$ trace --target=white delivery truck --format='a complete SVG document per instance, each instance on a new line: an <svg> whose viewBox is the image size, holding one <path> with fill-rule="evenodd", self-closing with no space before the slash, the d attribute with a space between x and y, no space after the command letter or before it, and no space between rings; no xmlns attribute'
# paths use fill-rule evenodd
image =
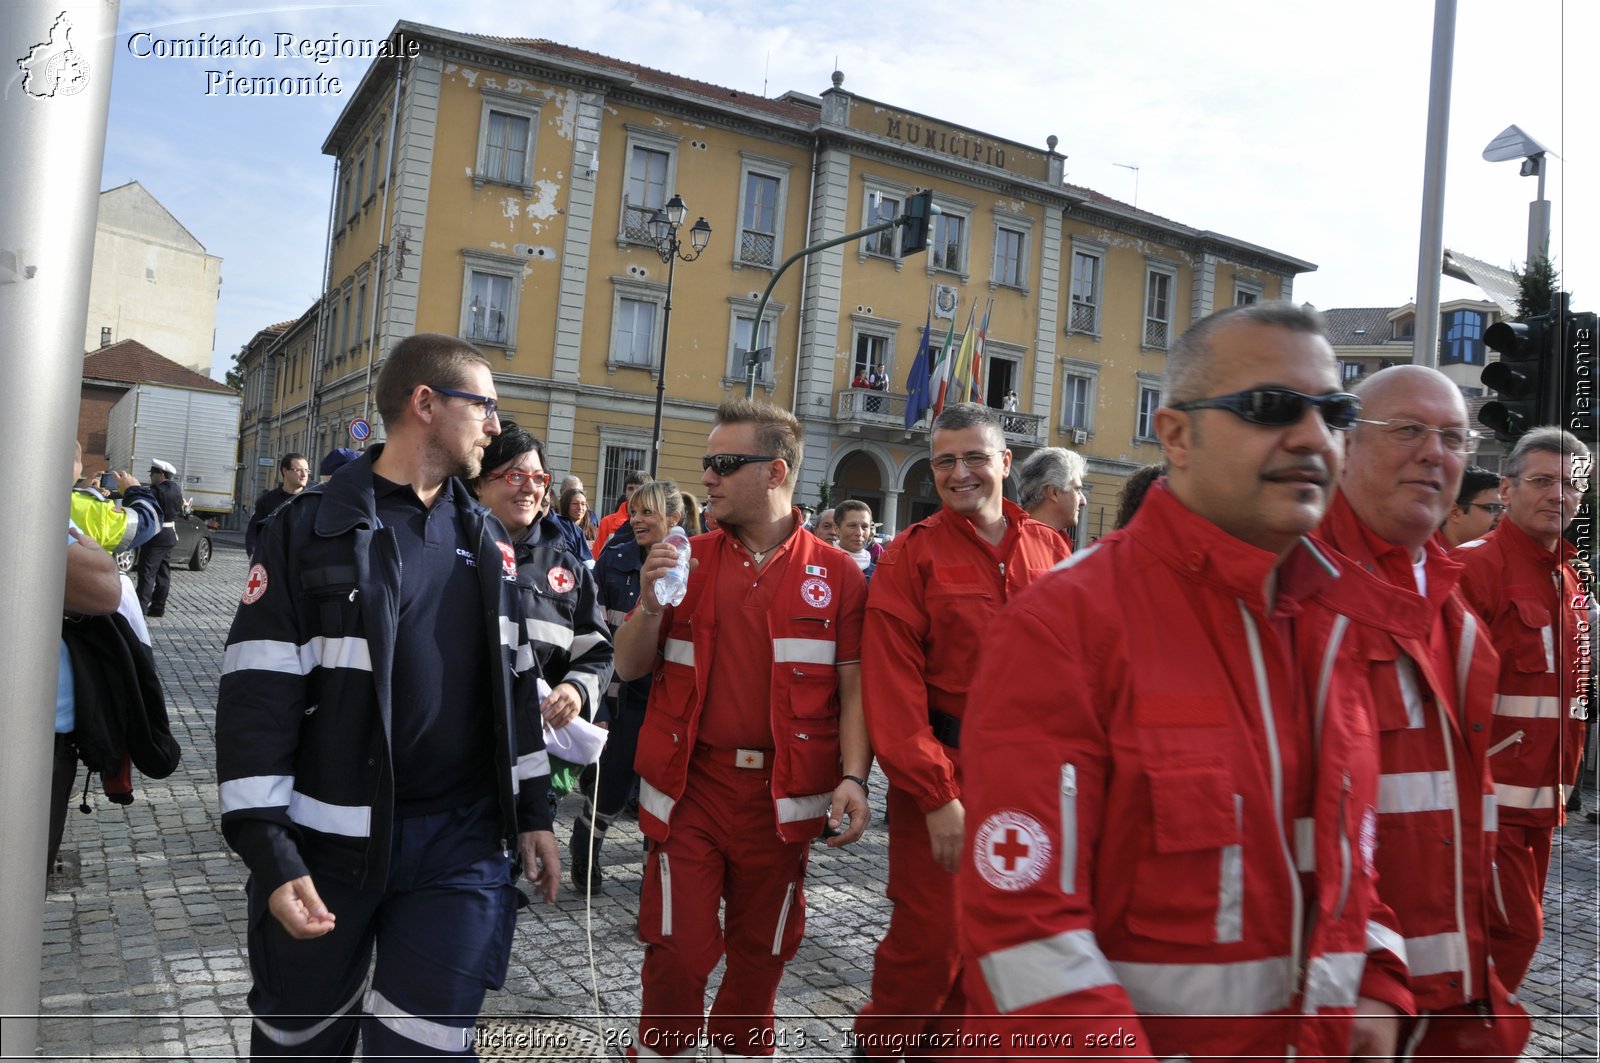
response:
<svg viewBox="0 0 1600 1063"><path fill-rule="evenodd" d="M167 461L177 469L179 486L195 513L222 518L234 510L238 467L238 447L242 400L240 394L145 382L133 385L113 406L108 416L106 453L112 469L127 469L143 481L153 459Z"/></svg>

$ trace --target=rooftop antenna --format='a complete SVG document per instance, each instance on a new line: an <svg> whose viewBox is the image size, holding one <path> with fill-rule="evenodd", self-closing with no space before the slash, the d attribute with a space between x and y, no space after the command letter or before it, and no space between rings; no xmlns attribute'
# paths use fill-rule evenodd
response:
<svg viewBox="0 0 1600 1063"><path fill-rule="evenodd" d="M770 74L770 50L768 50L766 57L766 68L764 72L763 87L763 97L768 97L768 86Z"/></svg>
<svg viewBox="0 0 1600 1063"><path fill-rule="evenodd" d="M1113 165L1117 167L1129 169L1134 172L1135 182L1135 194L1133 204L1136 209L1138 207L1139 185L1139 173L1140 167L1136 164L1130 164L1114 163Z"/></svg>

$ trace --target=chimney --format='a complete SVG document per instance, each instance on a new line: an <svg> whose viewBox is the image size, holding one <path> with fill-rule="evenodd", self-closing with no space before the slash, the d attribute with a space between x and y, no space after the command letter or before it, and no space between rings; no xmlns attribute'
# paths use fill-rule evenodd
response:
<svg viewBox="0 0 1600 1063"><path fill-rule="evenodd" d="M100 348L108 347L111 343L111 327L107 326L103 326L100 331Z"/></svg>

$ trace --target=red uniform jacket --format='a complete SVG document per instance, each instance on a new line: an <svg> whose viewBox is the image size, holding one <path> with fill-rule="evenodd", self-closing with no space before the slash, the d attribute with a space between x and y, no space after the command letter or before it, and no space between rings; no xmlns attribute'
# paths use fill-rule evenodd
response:
<svg viewBox="0 0 1600 1063"><path fill-rule="evenodd" d="M1374 867L1378 762L1374 720L1350 619L1367 622L1381 586L1359 568L1342 571L1306 542L1279 565L1275 604L1267 607L1264 586L1278 558L1233 538L1183 507L1162 482L1154 486L1131 524L1081 552L1023 593L992 625L974 687L991 693L969 705L962 745L968 842L959 883L968 962L982 973L968 984L973 1009L1001 1039L1001 1055L1061 1054L1061 1037L1133 1057L1347 1057L1353 1009L1362 995L1405 1004L1404 970L1385 944L1394 933L1378 922Z"/></svg>
<svg viewBox="0 0 1600 1063"><path fill-rule="evenodd" d="M1370 628L1369 678L1381 736L1377 865L1381 895L1401 926L1415 1008L1433 1011L1491 998L1488 976L1488 939L1496 818L1494 790L1487 763L1499 662L1487 629L1466 604L1457 587L1463 566L1449 559L1436 540L1425 545L1426 598L1416 592L1410 556L1363 525L1343 495L1337 497L1317 534L1347 557L1392 585L1391 611L1397 630L1386 633Z"/></svg>
<svg viewBox="0 0 1600 1063"><path fill-rule="evenodd" d="M839 700L835 655L843 600L861 601L864 577L850 556L798 529L767 621L772 650L771 660L751 660L748 667L770 671L770 718L774 742L772 788L779 834L788 842L804 841L820 834L834 789L841 782ZM659 841L667 838L672 809L684 792L717 642L714 590L723 553L720 540L726 533L720 530L691 538L691 550L699 565L691 572L686 596L678 606L666 609L662 624L662 659L656 669L636 753L635 769L640 778L640 823L644 834ZM854 582L857 588L852 595L840 594L840 588Z"/></svg>
<svg viewBox="0 0 1600 1063"><path fill-rule="evenodd" d="M1555 553L1544 549L1511 521L1505 519L1486 538L1460 546L1454 555L1465 567L1460 587L1467 601L1489 625L1501 660L1490 761L1502 823L1551 828L1565 822L1565 799L1576 780L1581 758L1589 655L1587 597L1568 560L1577 551L1563 540Z"/></svg>
<svg viewBox="0 0 1600 1063"><path fill-rule="evenodd" d="M1004 511L1010 525L1001 545L1004 561L976 533L970 521L942 510L902 532L881 558L869 590L863 642L872 660L863 671L864 704L873 748L892 785L912 795L926 813L960 796L952 754L930 727L929 709L960 721L974 670L974 650L984 644L993 615L1023 588L1069 555L1062 537L1008 500Z"/></svg>
<svg viewBox="0 0 1600 1063"><path fill-rule="evenodd" d="M611 535L624 523L630 519L627 501L625 499L615 511L600 518L597 528L596 536L592 549L593 555L597 558Z"/></svg>

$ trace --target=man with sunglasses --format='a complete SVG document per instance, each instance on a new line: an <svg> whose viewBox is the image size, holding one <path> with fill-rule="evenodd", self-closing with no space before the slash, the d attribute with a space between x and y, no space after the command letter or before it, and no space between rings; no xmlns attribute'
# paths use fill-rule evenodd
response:
<svg viewBox="0 0 1600 1063"><path fill-rule="evenodd" d="M1454 556L1465 565L1461 586L1467 600L1489 626L1501 659L1489 762L1499 806L1495 888L1502 921L1494 925L1491 949L1500 978L1514 991L1524 978L1542 935L1542 903L1554 829L1566 821L1565 803L1576 781L1582 753L1590 667L1587 598L1572 563L1577 551L1561 537L1577 513L1591 473L1589 449L1579 439L1558 427L1538 427L1516 442L1504 466L1501 492L1508 511L1496 529L1482 539L1464 544Z"/></svg>
<svg viewBox="0 0 1600 1063"><path fill-rule="evenodd" d="M1230 307L1193 325L1169 351L1163 404L1154 421L1169 467L1128 523L1035 582L987 630L961 733L967 829L959 892L974 1032L995 1034L1007 1055L1060 1055L1060 1045L1108 1048L1144 1058L1372 1058L1392 1055L1405 988L1403 963L1383 943L1372 873L1379 768L1367 687L1351 622L1381 616L1383 585L1305 539L1327 510L1343 463L1343 433L1360 417L1360 399L1340 391L1337 363L1318 315L1286 303Z"/></svg>
<svg viewBox="0 0 1600 1063"><path fill-rule="evenodd" d="M224 837L250 868L248 946L251 969L252 1055L350 1059L359 1034L366 1059L468 1053L484 993L505 979L516 912L513 849L541 897L551 902L559 884L559 863L546 796L550 771L538 724L537 672L524 626L511 536L465 489L499 427L491 368L480 350L455 337L422 333L399 342L386 357L375 394L388 436L330 479L289 499L264 528L227 641L218 702L216 741Z"/></svg>
<svg viewBox="0 0 1600 1063"><path fill-rule="evenodd" d="M1463 472L1460 490L1440 529L1443 542L1447 549L1453 550L1467 542L1483 538L1498 525L1506 509L1499 496L1500 476L1486 469L1472 464Z"/></svg>
<svg viewBox="0 0 1600 1063"><path fill-rule="evenodd" d="M645 557L638 605L615 635L615 673L624 682L655 672L634 763L640 780L639 820L650 844L639 908L639 938L645 943L640 1023L629 1058L692 1057L707 1039L714 1058L772 1055L776 989L804 934L804 879L812 839L829 830L828 846L851 844L868 826L866 779L871 764L860 700L864 576L848 555L805 532L791 496L803 456L803 431L793 414L768 404L741 399L720 406L703 461L707 508L718 530L691 538L694 565L682 603L666 607L655 597L654 582L677 563L674 545L657 542ZM725 953L728 962L707 1023L701 1020L708 977Z"/></svg>
<svg viewBox="0 0 1600 1063"><path fill-rule="evenodd" d="M1510 999L1489 959L1490 928L1495 916L1492 882L1496 820L1488 758L1500 661L1487 628L1470 609L1458 588L1463 566L1450 558L1435 532L1458 493L1465 465L1479 444L1459 388L1437 369L1406 364L1379 371L1357 386L1364 413L1351 433L1339 492L1318 532L1322 539L1393 587L1384 611L1391 621L1389 630L1363 629L1372 640L1367 672L1379 729L1380 767L1376 863L1380 893L1394 913L1403 940L1416 1019L1407 1022L1404 1058L1514 1062L1530 1032L1526 1013Z"/></svg>
<svg viewBox="0 0 1600 1063"><path fill-rule="evenodd" d="M967 1002L961 987L960 923L956 903L956 878L964 826L959 749L962 723L971 696L985 696L972 682L972 659L996 613L1016 594L1071 553L1063 537L1001 494L1012 460L997 416L981 403L950 404L935 418L930 435L930 463L942 509L899 534L880 559L869 592L865 639L871 655L863 676L866 713L872 745L889 782L889 868L887 895L893 907L889 927L875 954L871 996L854 1023L860 1055L884 1059L938 1052L931 1047L960 1029Z"/></svg>

